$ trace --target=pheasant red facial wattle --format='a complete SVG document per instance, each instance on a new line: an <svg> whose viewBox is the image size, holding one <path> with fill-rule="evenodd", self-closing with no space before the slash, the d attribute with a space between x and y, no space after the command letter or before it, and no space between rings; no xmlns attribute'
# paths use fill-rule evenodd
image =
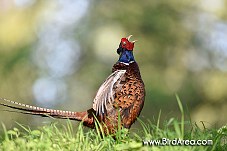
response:
<svg viewBox="0 0 227 151"><path fill-rule="evenodd" d="M122 38L121 41L121 46L122 48L126 48L127 50L131 50L132 51L134 47L134 43L137 41L135 40L131 42L129 41L132 36L132 35L129 36L125 38Z"/></svg>
<svg viewBox="0 0 227 151"><path fill-rule="evenodd" d="M51 109L44 108L33 106L28 105L5 99L0 98L0 105L10 108L21 113L48 117L63 118L73 120L82 121L84 125L94 129L95 127L96 118L103 127L104 132L106 135L111 134L115 135L116 132L119 128L119 120L120 122L120 127L128 128L129 129L136 120L139 115L143 107L145 98L145 87L142 79L140 73L139 67L134 58L133 54L133 50L135 41L129 42L130 39L131 35L126 38L122 38L117 52L119 55L119 60L113 65L112 72L103 83L98 90L96 95L93 101L93 107L85 111L67 111Z"/></svg>

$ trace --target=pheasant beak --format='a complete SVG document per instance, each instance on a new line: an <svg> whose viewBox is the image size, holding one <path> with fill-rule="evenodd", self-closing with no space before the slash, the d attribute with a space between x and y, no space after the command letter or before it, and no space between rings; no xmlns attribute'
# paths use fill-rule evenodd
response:
<svg viewBox="0 0 227 151"><path fill-rule="evenodd" d="M135 40L130 43L134 43L138 41L139 40Z"/></svg>
<svg viewBox="0 0 227 151"><path fill-rule="evenodd" d="M129 36L125 38L129 41L130 39L133 35L129 35Z"/></svg>
<svg viewBox="0 0 227 151"><path fill-rule="evenodd" d="M129 41L130 41L130 38L134 35L129 35L129 36L125 38ZM134 43L139 40L135 40L130 43Z"/></svg>

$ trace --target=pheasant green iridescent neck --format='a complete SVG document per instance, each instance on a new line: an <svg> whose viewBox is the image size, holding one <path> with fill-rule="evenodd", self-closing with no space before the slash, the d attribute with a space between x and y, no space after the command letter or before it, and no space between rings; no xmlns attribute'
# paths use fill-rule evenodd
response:
<svg viewBox="0 0 227 151"><path fill-rule="evenodd" d="M132 62L136 62L135 61L133 54L133 51L130 51L126 49L127 50L122 51L122 53L120 55L118 62L122 62L123 63L128 64Z"/></svg>

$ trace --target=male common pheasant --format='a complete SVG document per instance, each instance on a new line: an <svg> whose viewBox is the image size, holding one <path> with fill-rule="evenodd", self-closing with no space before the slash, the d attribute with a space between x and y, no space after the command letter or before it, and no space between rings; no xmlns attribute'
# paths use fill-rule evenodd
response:
<svg viewBox="0 0 227 151"><path fill-rule="evenodd" d="M119 55L119 59L114 65L112 69L112 73L104 82L100 87L93 101L93 107L87 111L79 112L67 111L50 109L27 105L9 100L5 99L1 99L0 105L19 110L23 113L28 114L43 116L49 116L57 118L67 118L73 120L82 121L84 125L94 129L95 125L96 118L101 124L104 130L104 134L115 134L118 127L120 121L121 126L129 129L139 115L143 107L144 103L145 95L145 91L144 84L141 78L140 71L138 65L135 60L133 54L133 50L135 41L130 42L129 40L132 35L131 35L126 38L122 38L117 52ZM117 118L120 117L120 119Z"/></svg>

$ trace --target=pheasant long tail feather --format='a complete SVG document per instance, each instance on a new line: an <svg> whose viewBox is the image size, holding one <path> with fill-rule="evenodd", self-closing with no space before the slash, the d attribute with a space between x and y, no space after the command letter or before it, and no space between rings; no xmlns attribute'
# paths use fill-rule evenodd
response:
<svg viewBox="0 0 227 151"><path fill-rule="evenodd" d="M16 110L14 109L21 111L20 113L36 115L41 116L49 116L57 118L68 118L68 119L81 121L86 120L87 112L77 112L67 111L51 109L39 107L29 105L17 102L2 98L0 98L0 105L10 108Z"/></svg>

